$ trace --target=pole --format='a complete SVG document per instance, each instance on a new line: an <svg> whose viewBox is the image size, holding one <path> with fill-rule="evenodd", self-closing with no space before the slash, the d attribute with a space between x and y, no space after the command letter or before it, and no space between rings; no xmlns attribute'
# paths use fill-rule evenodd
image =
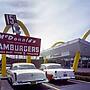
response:
<svg viewBox="0 0 90 90"><path fill-rule="evenodd" d="M6 75L6 54L2 54L2 70L1 68L2 76L5 77Z"/></svg>
<svg viewBox="0 0 90 90"><path fill-rule="evenodd" d="M31 63L31 56L27 56L26 61L26 63Z"/></svg>

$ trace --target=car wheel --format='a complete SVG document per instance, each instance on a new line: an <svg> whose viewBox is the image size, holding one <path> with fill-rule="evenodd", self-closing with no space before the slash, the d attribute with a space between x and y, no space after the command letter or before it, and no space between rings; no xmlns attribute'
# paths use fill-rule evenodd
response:
<svg viewBox="0 0 90 90"><path fill-rule="evenodd" d="M68 80L69 79L66 79L62 81L66 83Z"/></svg>
<svg viewBox="0 0 90 90"><path fill-rule="evenodd" d="M36 84L39 86L40 86L43 84L41 83Z"/></svg>
<svg viewBox="0 0 90 90"><path fill-rule="evenodd" d="M9 82L11 86L12 84L12 79L10 78L8 78L8 82Z"/></svg>

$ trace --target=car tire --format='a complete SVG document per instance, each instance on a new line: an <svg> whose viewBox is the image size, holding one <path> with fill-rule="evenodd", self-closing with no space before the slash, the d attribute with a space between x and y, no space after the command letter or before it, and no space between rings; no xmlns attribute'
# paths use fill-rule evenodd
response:
<svg viewBox="0 0 90 90"><path fill-rule="evenodd" d="M68 79L66 79L62 81L65 83L68 82Z"/></svg>
<svg viewBox="0 0 90 90"><path fill-rule="evenodd" d="M12 87L13 82L12 84L12 79L10 78L8 78L8 81Z"/></svg>

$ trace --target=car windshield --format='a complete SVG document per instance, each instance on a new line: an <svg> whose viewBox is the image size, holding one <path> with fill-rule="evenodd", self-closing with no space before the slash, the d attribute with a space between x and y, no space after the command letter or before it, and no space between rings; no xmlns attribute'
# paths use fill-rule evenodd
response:
<svg viewBox="0 0 90 90"><path fill-rule="evenodd" d="M18 65L16 66L15 66L11 69L15 69L13 70L18 69L35 69L35 66L33 65Z"/></svg>
<svg viewBox="0 0 90 90"><path fill-rule="evenodd" d="M57 69L61 68L61 65L51 65L46 67L48 68L46 69Z"/></svg>

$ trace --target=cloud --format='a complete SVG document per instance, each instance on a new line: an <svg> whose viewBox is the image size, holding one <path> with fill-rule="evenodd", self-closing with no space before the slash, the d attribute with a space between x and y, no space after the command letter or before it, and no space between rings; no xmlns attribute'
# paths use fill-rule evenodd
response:
<svg viewBox="0 0 90 90"><path fill-rule="evenodd" d="M2 24L0 26L2 31L3 26L5 26L4 21L4 19L3 14L8 13L12 13L16 14L18 19L24 22L24 23L27 27L30 32L30 34L31 36L41 38L42 45L41 45L43 50L51 46L54 42L63 40L64 41L71 41L69 40L74 39L82 36L82 34L88 30L85 29L89 29L90 19L90 1L88 0L54 0L1 0L0 3L0 19Z"/></svg>

